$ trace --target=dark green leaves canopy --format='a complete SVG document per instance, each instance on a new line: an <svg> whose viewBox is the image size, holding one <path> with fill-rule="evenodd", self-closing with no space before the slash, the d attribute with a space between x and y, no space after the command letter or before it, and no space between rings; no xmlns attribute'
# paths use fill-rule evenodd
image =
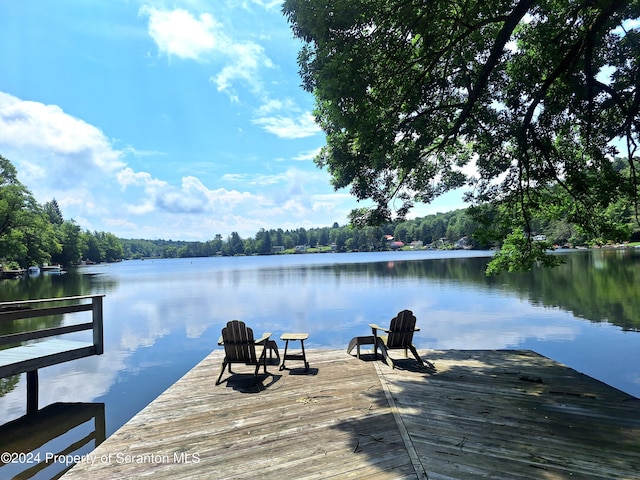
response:
<svg viewBox="0 0 640 480"><path fill-rule="evenodd" d="M529 239L533 217L565 215L572 223L610 239L621 231L603 212L612 204L622 199L637 211L640 86L640 0L448 0L286 0L283 8L296 36L304 42L298 58L304 88L316 95L316 119L327 134L327 143L315 162L330 171L335 188L350 187L357 199L373 199L378 206L353 213L353 222L374 223L407 213L415 201L428 202L443 192L466 184L472 187L467 200L474 205L491 204L501 226L492 225L498 240L519 229ZM540 255L529 250L531 241L517 241L525 265ZM477 172L472 178L464 175L461 168L473 159ZM612 168L615 155L625 158L628 165L623 169ZM483 208L473 210L480 218Z"/></svg>

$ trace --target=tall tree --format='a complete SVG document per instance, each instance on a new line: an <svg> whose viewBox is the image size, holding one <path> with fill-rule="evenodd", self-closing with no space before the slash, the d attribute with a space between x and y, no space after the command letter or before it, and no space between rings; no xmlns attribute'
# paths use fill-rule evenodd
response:
<svg viewBox="0 0 640 480"><path fill-rule="evenodd" d="M245 253L244 243L242 239L237 232L232 232L230 236L227 240L223 247L223 252L227 255L240 255Z"/></svg>
<svg viewBox="0 0 640 480"><path fill-rule="evenodd" d="M257 249L257 253L262 254L272 254L272 243L271 236L270 232L263 229L261 229L256 236Z"/></svg>
<svg viewBox="0 0 640 480"><path fill-rule="evenodd" d="M55 225L61 225L64 221L63 215L56 199L55 198L50 201L45 203L43 207L44 211L49 219L49 222Z"/></svg>
<svg viewBox="0 0 640 480"><path fill-rule="evenodd" d="M53 255L51 259L54 263L58 263L64 266L69 266L81 262L83 252L87 251L87 247L84 243L85 238L82 235L81 229L74 220L67 220L56 228L56 233L59 242L62 247L60 252Z"/></svg>
<svg viewBox="0 0 640 480"><path fill-rule="evenodd" d="M107 262L111 262L122 259L124 256L124 249L122 244L118 238L114 234L106 232L101 232L98 236L100 244L100 249L104 252L104 256L103 260Z"/></svg>
<svg viewBox="0 0 640 480"><path fill-rule="evenodd" d="M533 215L554 215L559 208L568 212L569 220L595 236L607 236L619 227L603 212L620 198L638 212L638 156L640 121L640 34L638 27L640 0L451 0L446 2L417 0L285 0L283 8L296 36L304 42L298 58L304 88L316 96L316 120L327 133L327 142L315 162L329 171L335 188L349 187L358 199L373 199L376 207L352 212L353 223L379 223L407 213L415 202L429 202L442 193L466 184L473 187L467 199L473 206L491 202L498 207L500 225L490 225L492 234L517 247L504 250L503 268L528 268L534 260L548 261L543 245L530 241ZM625 157L631 174L625 175L613 166L613 159L619 152ZM461 169L473 159L478 175L466 177ZM488 223L481 208L473 210L478 220Z"/></svg>
<svg viewBox="0 0 640 480"><path fill-rule="evenodd" d="M86 249L83 253L83 259L96 263L102 262L104 259L104 249L99 240L98 236L99 236L98 232L92 232L87 231L82 233L83 243L86 245ZM135 247L131 249L135 254Z"/></svg>
<svg viewBox="0 0 640 480"><path fill-rule="evenodd" d="M34 264L42 263L49 260L50 253L55 253L60 247L56 241L51 226L41 208L37 203L31 193L17 178L16 169L10 161L0 155L0 259L13 261L24 267Z"/></svg>

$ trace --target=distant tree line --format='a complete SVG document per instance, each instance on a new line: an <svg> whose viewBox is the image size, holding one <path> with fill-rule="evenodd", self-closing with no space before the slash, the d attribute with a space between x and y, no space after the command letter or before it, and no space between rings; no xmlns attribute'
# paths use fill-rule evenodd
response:
<svg viewBox="0 0 640 480"><path fill-rule="evenodd" d="M225 239L218 233L212 241L194 242L163 240L121 239L126 258L140 258L151 257L174 258L245 255L264 255L276 253L293 253L297 251L325 252L380 251L396 248L411 248L412 242L416 248L452 249L457 248L488 249L500 246L484 239L483 233L486 226L474 219L473 213L464 208L448 212L434 214L419 218L388 223L378 226L356 227L334 223L331 227L301 228L291 230L275 229L261 229L252 237L242 239L236 231ZM602 245L613 242L640 241L640 231L634 231L633 209L619 207L610 209L609 215L616 217L620 227L618 233L611 238L593 238L562 216L555 220L535 219L532 235L544 238L541 242L550 247L555 246L566 247ZM484 214L489 215L492 207L486 205Z"/></svg>
<svg viewBox="0 0 640 480"><path fill-rule="evenodd" d="M330 227L286 229L260 229L253 237L243 238L235 231L225 238L220 234L205 242L193 241L122 239L111 233L84 230L73 220L65 220L56 199L39 206L28 189L17 180L15 167L9 161L0 155L0 263L6 268L20 268L47 263L69 266L84 262L90 263L111 262L125 259L207 257L211 256L260 255L306 251L329 252L378 251L411 246L427 248L467 248L484 249L498 246L483 232L496 226L477 221L498 215L498 206L484 205L482 215L478 216L472 209L462 209L374 226L357 227L335 223ZM566 214L559 209L554 216L546 214L532 220L532 234L544 236L547 245L569 246L640 240L640 233L634 229L633 208L621 203L610 206L605 213L619 227L606 238L590 236L572 223ZM625 168L625 162L618 161L618 168Z"/></svg>

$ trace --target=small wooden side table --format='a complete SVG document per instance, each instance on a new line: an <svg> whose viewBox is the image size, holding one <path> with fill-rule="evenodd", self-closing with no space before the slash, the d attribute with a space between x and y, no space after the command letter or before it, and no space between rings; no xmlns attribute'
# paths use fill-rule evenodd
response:
<svg viewBox="0 0 640 480"><path fill-rule="evenodd" d="M351 340L347 349L347 353L350 354L354 347L357 347L357 353L356 357L360 359L360 349L361 345L375 345L375 336L359 336L355 337Z"/></svg>
<svg viewBox="0 0 640 480"><path fill-rule="evenodd" d="M306 357L304 346L304 341L309 338L309 333L283 333L280 338L281 340L285 341L285 348L284 353L282 359L282 363L280 367L280 371L284 369L286 360L300 360L304 362L305 370L308 371L309 367L309 363L307 362ZM301 349L301 353L294 354L288 353L288 345L290 340L293 341L300 341Z"/></svg>

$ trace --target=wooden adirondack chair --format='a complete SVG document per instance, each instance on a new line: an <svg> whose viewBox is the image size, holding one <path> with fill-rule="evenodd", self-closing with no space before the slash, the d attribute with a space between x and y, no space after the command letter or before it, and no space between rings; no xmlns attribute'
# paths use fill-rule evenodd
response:
<svg viewBox="0 0 640 480"><path fill-rule="evenodd" d="M416 322L416 318L410 310L403 310L396 315L391 321L388 329L379 326L375 324L370 324L374 337L374 355L377 356L377 349L380 348L383 357L388 365L394 368L393 360L390 357L388 351L394 349L404 349L407 358L409 349L420 365L421 366L426 365L420 357L415 347L412 343L414 332L421 330L415 327ZM379 331L387 333L385 335L378 335Z"/></svg>
<svg viewBox="0 0 640 480"><path fill-rule="evenodd" d="M230 366L234 363L238 363L256 366L254 376L257 377L260 365L263 365L265 374L267 371L266 367L267 361L266 354L270 340L271 333L265 333L259 340L254 340L253 330L245 325L242 321L234 320L227 323L226 327L222 328L222 335L218 343L224 346L225 350L225 356L222 363L222 367L216 385L220 384L226 366L229 368L229 373L233 373ZM256 346L262 346L262 352L258 358L256 351Z"/></svg>

